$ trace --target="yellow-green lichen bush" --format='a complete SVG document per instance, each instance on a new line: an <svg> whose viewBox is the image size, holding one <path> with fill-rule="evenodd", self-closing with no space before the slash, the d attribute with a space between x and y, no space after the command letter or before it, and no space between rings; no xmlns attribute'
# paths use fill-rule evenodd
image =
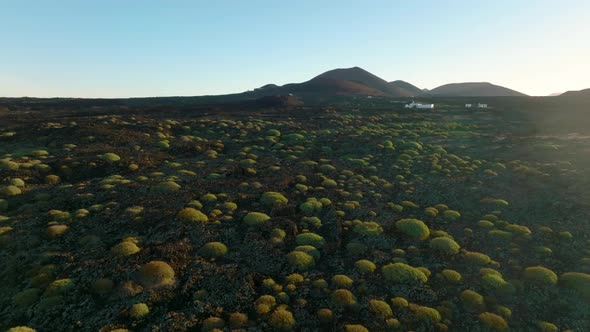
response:
<svg viewBox="0 0 590 332"><path fill-rule="evenodd" d="M25 326L16 326L18 327L13 327L7 330L6 332L36 332L36 330L32 328Z"/></svg>
<svg viewBox="0 0 590 332"><path fill-rule="evenodd" d="M356 269L362 273L371 273L375 271L376 269L376 265L372 262L368 260L359 260L355 262L355 265Z"/></svg>
<svg viewBox="0 0 590 332"><path fill-rule="evenodd" d="M392 263L382 267L382 274L385 280L390 282L397 283L403 283L407 284L418 283L423 283L427 282L428 278L422 271L407 264L403 263Z"/></svg>
<svg viewBox="0 0 590 332"><path fill-rule="evenodd" d="M276 192L265 192L261 197L260 201L263 206L270 207L284 205L288 203L288 199L280 193Z"/></svg>
<svg viewBox="0 0 590 332"><path fill-rule="evenodd" d="M130 241L124 241L116 245L111 248L111 252L116 256L122 257L132 255L138 253L141 249L134 243Z"/></svg>
<svg viewBox="0 0 590 332"><path fill-rule="evenodd" d="M295 327L296 322L292 313L284 308L280 307L272 313L269 321L269 325L273 328L280 331L291 330Z"/></svg>
<svg viewBox="0 0 590 332"><path fill-rule="evenodd" d="M490 312L486 312L479 314L478 318L479 318L480 322L487 327L492 330L499 331L504 331L508 329L508 324L504 318L500 316Z"/></svg>
<svg viewBox="0 0 590 332"><path fill-rule="evenodd" d="M448 283L454 284L459 283L462 279L462 277L460 273L454 270L448 269L444 269L441 273L441 274Z"/></svg>
<svg viewBox="0 0 590 332"><path fill-rule="evenodd" d="M348 325L344 325L344 331L347 332L369 332L369 330L365 327L363 325L357 324L346 324Z"/></svg>
<svg viewBox="0 0 590 332"><path fill-rule="evenodd" d="M188 207L183 209L177 214L177 218L182 221L189 222L193 222L204 223L208 222L208 218L207 215L196 209Z"/></svg>
<svg viewBox="0 0 590 332"><path fill-rule="evenodd" d="M269 220L270 218L269 216L263 213L259 212L249 212L243 219L246 224L250 226L259 226L263 224Z"/></svg>
<svg viewBox="0 0 590 332"><path fill-rule="evenodd" d="M129 310L129 316L134 319L140 319L148 315L149 313L149 307L144 303L138 303L133 305L132 305L130 309Z"/></svg>
<svg viewBox="0 0 590 332"><path fill-rule="evenodd" d="M300 251L291 251L287 256L287 260L290 265L298 270L303 271L307 270L315 266L315 262L314 258L310 255L304 252Z"/></svg>
<svg viewBox="0 0 590 332"><path fill-rule="evenodd" d="M213 259L219 258L224 256L228 251L228 249L225 244L224 244L220 242L210 242L206 244L199 250L200 255L201 255L206 258Z"/></svg>
<svg viewBox="0 0 590 332"><path fill-rule="evenodd" d="M369 301L369 311L379 318L381 319L385 319L389 318L393 316L393 312L391 308L387 302L380 300L379 300L374 299Z"/></svg>
<svg viewBox="0 0 590 332"><path fill-rule="evenodd" d="M590 274L577 272L566 272L561 275L559 279L559 284L564 287L572 290L579 293L582 297L589 301L590 301Z"/></svg>
<svg viewBox="0 0 590 332"><path fill-rule="evenodd" d="M332 285L334 285L336 289L337 288L344 288L348 289L352 288L353 283L354 283L353 279L352 279L345 275L340 274L338 275L334 275L332 278Z"/></svg>
<svg viewBox="0 0 590 332"><path fill-rule="evenodd" d="M147 263L140 268L138 272L139 282L145 287L152 287L170 285L175 282L175 273L171 266L167 263L162 261L152 261Z"/></svg>
<svg viewBox="0 0 590 332"><path fill-rule="evenodd" d="M460 249L459 244L452 239L447 237L438 237L430 240L430 246L434 251L448 255L453 255L458 253Z"/></svg>
<svg viewBox="0 0 590 332"><path fill-rule="evenodd" d="M338 289L334 291L333 291L331 295L332 300L336 305L345 306L351 306L356 304L357 302L356 298L352 292L346 289Z"/></svg>
<svg viewBox="0 0 590 332"><path fill-rule="evenodd" d="M429 237L430 231L428 227L425 223L417 219L409 219L402 219L396 222L397 229L407 235L413 239L418 240L424 240Z"/></svg>
<svg viewBox="0 0 590 332"><path fill-rule="evenodd" d="M71 290L74 288L74 283L72 279L59 279L50 283L43 294L44 297L51 297L55 296L62 295Z"/></svg>
<svg viewBox="0 0 590 332"><path fill-rule="evenodd" d="M302 233L304 234L299 234L296 238L296 243L299 245L310 245L318 249L323 247L326 243L325 239L321 236L317 234L313 233Z"/></svg>
<svg viewBox="0 0 590 332"><path fill-rule="evenodd" d="M481 311L485 309L484 298L478 293L472 290L465 290L461 293L460 298L464 305L469 309L475 311Z"/></svg>
<svg viewBox="0 0 590 332"><path fill-rule="evenodd" d="M532 267L528 267L524 270L523 275L524 280L528 283L538 286L551 286L556 284L558 280L557 275L551 270L542 266L534 266Z"/></svg>

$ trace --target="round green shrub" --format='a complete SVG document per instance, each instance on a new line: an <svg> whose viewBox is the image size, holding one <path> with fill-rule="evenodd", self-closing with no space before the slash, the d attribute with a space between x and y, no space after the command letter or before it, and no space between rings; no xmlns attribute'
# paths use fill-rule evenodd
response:
<svg viewBox="0 0 590 332"><path fill-rule="evenodd" d="M558 279L557 275L551 270L542 266L535 266L531 267L527 267L524 271L523 276L526 282L539 286L551 286L557 283Z"/></svg>
<svg viewBox="0 0 590 332"><path fill-rule="evenodd" d="M249 212L243 219L246 224L250 226L259 226L263 224L271 218L267 215L263 213L259 212Z"/></svg>
<svg viewBox="0 0 590 332"><path fill-rule="evenodd" d="M44 297L51 297L61 295L73 289L74 287L74 283L72 279L59 279L50 283L43 294Z"/></svg>
<svg viewBox="0 0 590 332"><path fill-rule="evenodd" d="M353 231L355 233L362 235L371 236L375 236L380 235L383 231L383 229L379 223L370 221L372 222L362 222L354 226Z"/></svg>
<svg viewBox="0 0 590 332"><path fill-rule="evenodd" d="M355 262L355 266L357 270L358 270L362 273L373 273L376 269L376 265L372 262L368 260L359 260Z"/></svg>
<svg viewBox="0 0 590 332"><path fill-rule="evenodd" d="M482 253L476 252L465 252L464 257L465 261L470 264L481 266L488 264L491 262L491 258L488 256Z"/></svg>
<svg viewBox="0 0 590 332"><path fill-rule="evenodd" d="M15 326L17 327L13 327L7 330L6 332L36 332L36 330L32 328L25 326Z"/></svg>
<svg viewBox="0 0 590 332"><path fill-rule="evenodd" d="M426 239L430 235L430 231L428 227L425 223L420 220L416 219L402 219L398 221L397 220L396 225L397 229L407 235L416 240L422 240Z"/></svg>
<svg viewBox="0 0 590 332"><path fill-rule="evenodd" d="M344 326L344 331L347 332L369 332L369 330L365 327L363 325L357 324L347 324L345 325Z"/></svg>
<svg viewBox="0 0 590 332"><path fill-rule="evenodd" d="M276 298L270 295L261 295L255 302L255 308L258 315L265 315L271 312L272 310L276 305Z"/></svg>
<svg viewBox="0 0 590 332"><path fill-rule="evenodd" d="M292 313L283 308L278 307L280 309L275 310L272 314L269 320L269 325L273 328L277 330L290 330L294 328L296 322Z"/></svg>
<svg viewBox="0 0 590 332"><path fill-rule="evenodd" d="M409 306L409 304L408 300L402 297L395 297L391 299L391 301L392 305L397 308L405 308Z"/></svg>
<svg viewBox="0 0 590 332"><path fill-rule="evenodd" d="M301 245L303 246L298 246L293 250L296 251L301 251L306 253L312 256L315 260L319 260L320 258L320 254L319 250L314 247L310 245Z"/></svg>
<svg viewBox="0 0 590 332"><path fill-rule="evenodd" d="M177 218L182 221L189 222L195 222L204 223L208 222L208 218L205 214L198 210L190 207L182 209L177 215Z"/></svg>
<svg viewBox="0 0 590 332"><path fill-rule="evenodd" d="M22 179L18 178L13 178L9 180L10 185L11 185L15 186L19 188L23 188L25 187L25 183Z"/></svg>
<svg viewBox="0 0 590 332"><path fill-rule="evenodd" d="M299 245L310 245L318 249L323 247L326 243L325 239L321 236L317 234L313 233L302 233L304 234L299 234L296 238L296 243Z"/></svg>
<svg viewBox="0 0 590 332"><path fill-rule="evenodd" d="M338 289L334 291L333 291L331 295L332 300L336 305L345 306L351 306L356 304L357 302L356 298L353 293L346 289Z"/></svg>
<svg viewBox="0 0 590 332"><path fill-rule="evenodd" d="M14 196L19 195L22 193L21 189L16 186L12 185L8 185L10 186L5 186L0 188L0 194L4 195L5 196Z"/></svg>
<svg viewBox="0 0 590 332"><path fill-rule="evenodd" d="M391 308L387 302L380 300L379 300L374 299L369 301L369 311L379 318L381 319L385 319L389 318L393 316L393 312Z"/></svg>
<svg viewBox="0 0 590 332"><path fill-rule="evenodd" d="M130 241L124 241L116 245L111 248L111 252L116 256L123 257L131 255L138 253L141 249L134 243Z"/></svg>
<svg viewBox="0 0 590 332"><path fill-rule="evenodd" d="M447 210L443 212L443 216L445 220L450 221L454 221L458 220L461 216L461 215L458 211L452 210Z"/></svg>
<svg viewBox="0 0 590 332"><path fill-rule="evenodd" d="M464 305L468 308L475 311L481 311L485 309L484 298L478 293L472 290L465 290L461 293L460 298Z"/></svg>
<svg viewBox="0 0 590 332"><path fill-rule="evenodd" d="M306 202L302 203L299 207L302 212L307 216L312 216L322 211L322 203L318 201L315 199L308 199Z"/></svg>
<svg viewBox="0 0 590 332"><path fill-rule="evenodd" d="M460 249L459 244L452 239L447 237L438 237L430 240L430 247L435 251L448 255L453 255L458 253Z"/></svg>
<svg viewBox="0 0 590 332"><path fill-rule="evenodd" d="M210 259L214 259L222 257L228 252L228 249L225 244L224 244L220 242L209 242L202 247L199 252L202 256L207 258Z"/></svg>
<svg viewBox="0 0 590 332"><path fill-rule="evenodd" d="M120 161L121 158L117 155L113 153L106 153L102 155L101 154L101 159L107 162L108 163L113 163L119 161Z"/></svg>
<svg viewBox="0 0 590 332"><path fill-rule="evenodd" d="M47 234L51 237L56 237L64 234L69 228L67 225L59 224L55 224L57 225L52 225L47 228Z"/></svg>
<svg viewBox="0 0 590 332"><path fill-rule="evenodd" d="M429 324L439 322L442 318L439 311L433 308L414 304L410 304L408 307L413 313L416 320Z"/></svg>
<svg viewBox="0 0 590 332"><path fill-rule="evenodd" d="M426 283L428 279L424 273L418 269L404 263L391 263L382 267L382 274L385 280L396 283L402 283L406 284L417 283Z"/></svg>
<svg viewBox="0 0 590 332"><path fill-rule="evenodd" d="M129 316L134 319L140 319L148 315L150 310L146 303L138 303L133 305L132 305L130 309L129 310Z"/></svg>
<svg viewBox="0 0 590 332"><path fill-rule="evenodd" d="M287 260L289 264L298 270L303 271L307 270L315 266L315 262L314 258L310 255L304 252L300 251L291 251L287 256Z"/></svg>
<svg viewBox="0 0 590 332"><path fill-rule="evenodd" d="M142 266L139 270L139 280L142 285L147 288L165 285L172 285L175 281L175 273L171 266L165 262L161 261L151 261Z"/></svg>
<svg viewBox="0 0 590 332"><path fill-rule="evenodd" d="M538 321L540 322L537 322L537 328L538 326L540 332L559 332L559 328L556 325L549 322L542 321Z"/></svg>
<svg viewBox="0 0 590 332"><path fill-rule="evenodd" d="M229 324L231 328L238 328L243 326L247 324L248 322L248 317L246 314L237 312L230 314L228 321L229 319Z"/></svg>
<svg viewBox="0 0 590 332"><path fill-rule="evenodd" d="M478 318L479 318L480 322L492 330L503 331L508 329L508 324L504 318L500 316L490 312L486 312L479 314Z"/></svg>
<svg viewBox="0 0 590 332"><path fill-rule="evenodd" d="M353 279L352 279L345 275L340 274L338 275L334 275L332 278L332 283L335 287L336 288L344 288L348 289L352 288L353 283L354 283Z"/></svg>
<svg viewBox="0 0 590 332"><path fill-rule="evenodd" d="M317 316L320 323L326 324L332 322L334 317L333 318L333 314L332 310L326 308L322 308L317 311Z"/></svg>
<svg viewBox="0 0 590 332"><path fill-rule="evenodd" d="M224 320L222 318L216 317L210 317L206 319L205 319L202 324L201 331L205 332L214 331L223 331L225 324Z"/></svg>
<svg viewBox="0 0 590 332"><path fill-rule="evenodd" d="M448 269L444 269L441 273L445 280L450 283L453 284L459 283L462 279L462 277L460 273L454 270Z"/></svg>
<svg viewBox="0 0 590 332"><path fill-rule="evenodd" d="M61 182L61 180L59 176L51 174L52 175L47 175L45 178L45 182L48 184L57 184Z"/></svg>
<svg viewBox="0 0 590 332"><path fill-rule="evenodd" d="M482 284L485 288L490 289L498 295L510 295L514 293L516 289L514 285L504 280L502 276L498 274L490 274L492 273L482 276Z"/></svg>
<svg viewBox="0 0 590 332"><path fill-rule="evenodd" d="M590 300L590 274L583 273L577 272L566 272L561 275L559 279L559 283L564 287L572 290L582 295L585 299Z"/></svg>
<svg viewBox="0 0 590 332"><path fill-rule="evenodd" d="M265 192L261 197L260 202L265 206L270 207L282 205L286 205L288 203L288 199L280 193L276 192Z"/></svg>

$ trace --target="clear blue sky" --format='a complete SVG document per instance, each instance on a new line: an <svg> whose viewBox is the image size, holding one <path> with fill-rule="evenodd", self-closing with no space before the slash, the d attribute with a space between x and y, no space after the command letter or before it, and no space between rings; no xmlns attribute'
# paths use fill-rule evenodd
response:
<svg viewBox="0 0 590 332"><path fill-rule="evenodd" d="M550 1L546 0L442 1L344 1L300 0L296 1L226 0L205 1L63 0L0 0L0 96L45 96L112 97L215 94L239 92L271 83L281 84L305 81L322 72L333 68L359 66L387 80L403 79L423 88L433 88L444 83L470 81L488 81L534 95L540 95L590 87L590 0Z"/></svg>

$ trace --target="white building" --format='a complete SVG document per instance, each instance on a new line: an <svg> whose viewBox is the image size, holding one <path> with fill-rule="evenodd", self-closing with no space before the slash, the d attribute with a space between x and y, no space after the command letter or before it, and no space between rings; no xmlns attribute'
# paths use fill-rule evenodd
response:
<svg viewBox="0 0 590 332"><path fill-rule="evenodd" d="M413 109L413 108L418 109L434 109L434 104L425 104L415 103L413 100L410 104L406 104L404 108L408 108Z"/></svg>
<svg viewBox="0 0 590 332"><path fill-rule="evenodd" d="M472 108L473 105L471 104L465 104L465 108Z"/></svg>
<svg viewBox="0 0 590 332"><path fill-rule="evenodd" d="M477 108L486 108L489 106L486 104L482 103L478 103Z"/></svg>

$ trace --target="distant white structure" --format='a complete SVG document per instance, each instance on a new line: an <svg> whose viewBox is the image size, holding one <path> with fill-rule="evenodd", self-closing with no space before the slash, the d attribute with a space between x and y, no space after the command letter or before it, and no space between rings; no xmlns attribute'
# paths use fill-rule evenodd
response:
<svg viewBox="0 0 590 332"><path fill-rule="evenodd" d="M489 106L486 104L482 103L478 103L477 108L486 108Z"/></svg>
<svg viewBox="0 0 590 332"><path fill-rule="evenodd" d="M414 109L412 108L419 109L434 109L434 104L424 104L416 103L412 100L413 101L409 104L405 104L405 108L407 108Z"/></svg>
<svg viewBox="0 0 590 332"><path fill-rule="evenodd" d="M473 105L471 104L465 104L465 108L472 108Z"/></svg>

